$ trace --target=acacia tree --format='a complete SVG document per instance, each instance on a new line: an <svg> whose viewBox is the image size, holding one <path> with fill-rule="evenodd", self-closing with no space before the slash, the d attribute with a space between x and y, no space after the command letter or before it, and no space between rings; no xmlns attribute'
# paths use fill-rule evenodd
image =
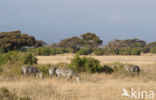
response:
<svg viewBox="0 0 156 100"><path fill-rule="evenodd" d="M137 39L133 39L121 40L115 39L117 40L114 40L110 42L105 46L106 48L115 49L123 48L127 47L134 48L141 48L145 46L146 44L146 42L142 40Z"/></svg>
<svg viewBox="0 0 156 100"><path fill-rule="evenodd" d="M85 45L91 47L95 46L96 47L97 47L103 43L102 39L101 41L100 39L96 34L92 33L84 33L86 34L82 34L80 37L85 41Z"/></svg>
<svg viewBox="0 0 156 100"><path fill-rule="evenodd" d="M60 41L59 46L64 47L71 47L71 48L75 47L79 47L83 45L83 40L82 40L78 37L72 37L70 38L69 38L61 40L61 43Z"/></svg>
<svg viewBox="0 0 156 100"><path fill-rule="evenodd" d="M21 31L13 31L9 32L1 32L0 35L0 48L6 50L4 51L12 50L16 50L22 47L27 46L34 46L38 47L43 46L42 42L40 41L34 40L36 39L32 36L30 36L26 34L22 34Z"/></svg>
<svg viewBox="0 0 156 100"><path fill-rule="evenodd" d="M100 40L100 39L96 34L92 33L87 33L83 34L79 37L74 36L74 37L69 38L61 40L61 42L57 44L53 44L52 46L57 47L61 47L70 48L77 49L75 50L85 47L89 48L96 47L97 47L102 44L102 40Z"/></svg>
<svg viewBox="0 0 156 100"><path fill-rule="evenodd" d="M108 44L104 47L110 50L114 50L116 54L122 53L120 52L123 51L128 52L130 47L131 49L134 48L140 49L145 47L146 43L145 41L138 39L132 39L120 40L116 39L108 43Z"/></svg>

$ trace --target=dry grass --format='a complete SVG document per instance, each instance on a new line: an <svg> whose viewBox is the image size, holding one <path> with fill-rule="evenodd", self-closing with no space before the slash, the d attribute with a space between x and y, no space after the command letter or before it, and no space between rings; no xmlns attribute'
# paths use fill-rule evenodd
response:
<svg viewBox="0 0 156 100"><path fill-rule="evenodd" d="M81 74L82 79L81 83L77 83L74 81L68 82L67 80L63 79L58 80L54 77L50 79L51 78L40 79L36 78L36 79L28 77L21 77L20 79L10 80L4 80L0 82L0 87L6 87L11 90L16 90L18 96L28 96L32 98L32 100L131 100L130 98L124 97L121 96L122 92L122 88L128 89L132 88L136 88L135 89L139 88L143 90L151 90L156 91L156 81L148 79L148 77L147 76L146 80L144 76L136 77L119 77L117 78L113 76L115 75L97 74Z"/></svg>
<svg viewBox="0 0 156 100"><path fill-rule="evenodd" d="M156 92L156 73L155 56L93 56L98 59L104 63L120 62L127 63L137 64L141 66L141 75L138 77L131 76L124 72L116 72L112 74L92 74L82 73L80 74L81 78L81 83L78 83L73 80L68 82L67 80L63 78L59 79L59 80L54 77L52 78L47 77L43 79L41 79L33 77L27 77L21 76L8 78L2 75L1 74L0 81L0 88L5 87L12 91L16 91L18 96L30 97L33 100L137 100L130 98L121 96L122 92L122 88L129 90L132 88L136 89L136 91L139 87L141 90L145 90L147 91L151 90ZM49 56L51 57L46 56L42 57L43 56L39 56L39 63L42 64L52 63L65 62L69 62L69 59L72 58L72 55L59 55L57 56ZM141 99L144 100L149 100L147 99Z"/></svg>
<svg viewBox="0 0 156 100"><path fill-rule="evenodd" d="M140 65L151 64L155 64L156 62L156 56L153 56L146 55L142 56L90 56L88 57L93 57L97 59L103 64L117 62L127 63ZM73 58L73 54L64 54L64 55L48 56L37 56L38 60L39 59L38 63L41 64L54 64L58 63L63 62L69 63L71 61L69 60Z"/></svg>

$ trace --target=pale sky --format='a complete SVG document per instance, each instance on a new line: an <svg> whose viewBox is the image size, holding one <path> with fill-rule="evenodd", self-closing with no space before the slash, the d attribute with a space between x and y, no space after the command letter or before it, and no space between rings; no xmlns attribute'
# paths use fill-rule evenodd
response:
<svg viewBox="0 0 156 100"><path fill-rule="evenodd" d="M74 36L78 36L84 33L90 32L95 33L103 40L105 44L112 40L117 38L120 39L138 38L147 41L147 42L156 41L156 0L0 0L0 32L16 30L20 30L24 33L35 36L37 40L42 40L50 44L53 43L58 42L62 39L67 38Z"/></svg>

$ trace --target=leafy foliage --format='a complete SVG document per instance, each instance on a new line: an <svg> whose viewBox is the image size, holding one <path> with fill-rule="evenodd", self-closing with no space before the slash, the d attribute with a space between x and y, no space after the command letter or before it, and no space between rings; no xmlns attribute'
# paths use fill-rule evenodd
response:
<svg viewBox="0 0 156 100"><path fill-rule="evenodd" d="M97 60L93 58L89 58L85 57L81 58L80 57L76 55L71 61L71 63L67 66L73 69L78 72L86 72L93 73L98 71L98 68L102 67L100 66L100 62Z"/></svg>
<svg viewBox="0 0 156 100"><path fill-rule="evenodd" d="M77 54L82 55L86 55L91 54L92 50L90 49L85 48L81 48L77 53Z"/></svg>
<svg viewBox="0 0 156 100"><path fill-rule="evenodd" d="M83 37L82 38L84 41L86 46L88 47L92 47L92 46L96 47L102 44L103 41L101 40L100 39L96 34L92 33L86 33L84 34L83 34L79 37Z"/></svg>
<svg viewBox="0 0 156 100"><path fill-rule="evenodd" d="M23 59L23 63L26 64L30 64L28 65L33 64L35 63L36 65L37 61L37 58L33 55L29 53L26 53L24 58Z"/></svg>
<svg viewBox="0 0 156 100"><path fill-rule="evenodd" d="M43 42L35 40L36 39L32 36L28 36L27 34L22 34L21 31L13 31L9 32L1 32L0 35L0 48L4 49L5 51L12 50L17 50L21 48L21 47L28 46L28 47L31 46L40 47L38 46L43 46L42 42L43 44Z"/></svg>
<svg viewBox="0 0 156 100"><path fill-rule="evenodd" d="M114 70L110 67L107 65L105 65L101 67L98 69L99 74L100 73L104 72L107 73L113 73Z"/></svg>
<svg viewBox="0 0 156 100"><path fill-rule="evenodd" d="M102 49L94 49L94 54L99 56L104 55L104 50Z"/></svg>
<svg viewBox="0 0 156 100"><path fill-rule="evenodd" d="M127 47L128 48L121 48L119 51L119 55L131 55L131 48Z"/></svg>
<svg viewBox="0 0 156 100"><path fill-rule="evenodd" d="M100 62L94 58L90 57L82 57L82 58L76 55L71 61L71 62L68 66L68 67L73 69L78 72L86 72L93 73L97 72L102 73L100 72L112 73L113 71L113 69L107 66L106 65L102 67L100 64Z"/></svg>
<svg viewBox="0 0 156 100"><path fill-rule="evenodd" d="M102 40L100 40L100 39L96 34L92 33L86 33L84 34L83 34L79 37L74 36L74 37L69 38L61 40L61 42L57 44L54 44L51 46L56 47L60 47L69 48L73 48L74 49L74 53L75 52L81 48L85 47L86 48L90 48L94 47L92 46L97 47L102 44Z"/></svg>
<svg viewBox="0 0 156 100"><path fill-rule="evenodd" d="M105 47L111 49L118 49L127 47L134 48L141 48L145 46L146 44L146 42L142 40L137 39L133 39L121 40L115 39L117 40L114 40L108 43Z"/></svg>
<svg viewBox="0 0 156 100"><path fill-rule="evenodd" d="M33 55L29 53L18 52L16 51L10 51L12 52L5 53L0 55L0 65L7 64L7 63L10 64L17 64L21 65L26 64L32 64L37 63L37 58Z"/></svg>
<svg viewBox="0 0 156 100"><path fill-rule="evenodd" d="M131 55L140 55L141 52L142 51L136 48L133 48L131 51Z"/></svg>

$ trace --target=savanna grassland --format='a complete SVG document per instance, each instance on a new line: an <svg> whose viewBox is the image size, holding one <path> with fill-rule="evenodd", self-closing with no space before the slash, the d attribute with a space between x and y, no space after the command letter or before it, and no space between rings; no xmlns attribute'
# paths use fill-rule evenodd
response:
<svg viewBox="0 0 156 100"><path fill-rule="evenodd" d="M141 65L152 64L156 64L156 56L151 54L151 56L149 53L148 55L136 56L122 56L124 55L118 56L113 56L115 55L109 56L104 56L106 55L101 56L89 55L86 57L93 57L97 59L102 63L100 64L105 64L109 63L108 64L116 62L126 63L133 64ZM62 55L50 56L37 56L38 60L39 59L38 63L41 64L54 64L62 62L68 63L70 62L70 58L71 60L74 56L74 54L60 54Z"/></svg>
<svg viewBox="0 0 156 100"><path fill-rule="evenodd" d="M139 88L142 90L149 91L151 90L156 92L156 63L155 65L156 56L151 56L147 55L149 56L92 56L94 57L99 60L100 60L102 64L106 64L105 63L109 64L113 66L113 63L129 63L136 64L140 66L141 70L140 76L137 77L133 75L130 75L123 71L121 72L115 72L111 74L107 74L103 73L100 74L96 73L92 74L86 73L80 73L81 79L81 83L78 83L73 80L68 82L65 78L58 79L57 80L55 76L51 78L47 76L46 76L42 79L30 76L29 77L25 76L11 77L6 77L2 75L0 78L0 89L1 87L5 87L8 89L12 92L16 92L16 95L19 96L25 97L29 97L33 100L136 100L131 98L126 97L122 97L122 88L124 88L130 91L131 87L137 90ZM63 62L68 63L73 56L68 54L68 55L46 56L38 56L37 58L39 59L38 63L41 64L50 64ZM149 100L145 98L141 100Z"/></svg>

